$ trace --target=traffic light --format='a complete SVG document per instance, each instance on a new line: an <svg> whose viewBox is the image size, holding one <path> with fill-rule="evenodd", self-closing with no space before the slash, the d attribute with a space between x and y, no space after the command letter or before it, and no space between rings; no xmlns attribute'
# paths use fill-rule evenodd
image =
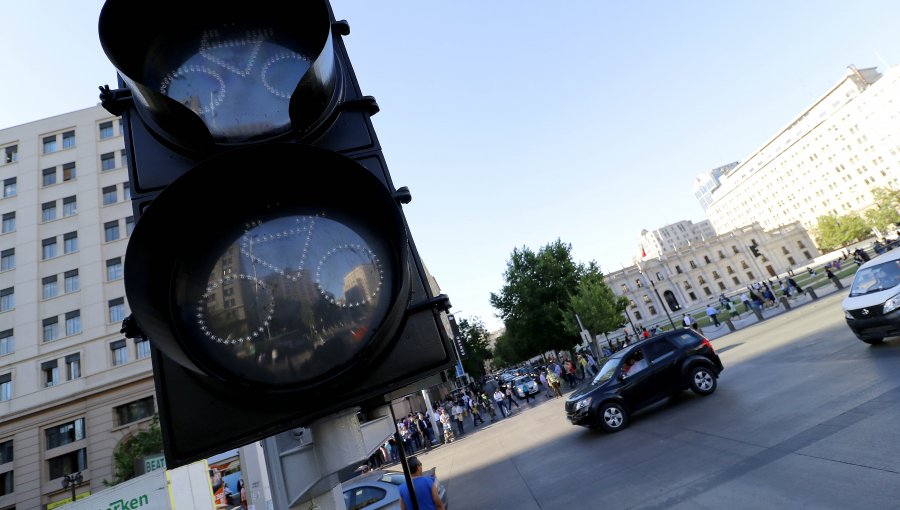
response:
<svg viewBox="0 0 900 510"><path fill-rule="evenodd" d="M752 253L754 257L760 257L761 254L755 241L749 246L751 253Z"/></svg>
<svg viewBox="0 0 900 510"><path fill-rule="evenodd" d="M168 466L174 467L293 428L353 405L369 402L453 365L447 297L432 290L400 207L411 199L408 189L395 189L369 116L379 111L373 98L362 95L341 37L350 33L346 22L336 22L327 0L307 1L285 8L284 3L266 0L244 3L158 1L136 14L133 1L107 0L98 19L101 45L118 72L119 88L100 87L103 107L122 117L136 225L128 244L125 262L125 291L132 313L122 326L125 335L150 338L158 405Z"/></svg>

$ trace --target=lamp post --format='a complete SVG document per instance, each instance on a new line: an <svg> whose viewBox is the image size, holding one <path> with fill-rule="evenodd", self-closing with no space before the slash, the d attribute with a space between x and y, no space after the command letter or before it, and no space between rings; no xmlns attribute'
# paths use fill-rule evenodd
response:
<svg viewBox="0 0 900 510"><path fill-rule="evenodd" d="M649 282L651 286L659 301L661 307L665 313L671 325L673 330L677 328L676 327L665 305L665 303L661 297L655 284L651 278L646 277L639 262L638 261L637 267L643 279Z"/></svg>
<svg viewBox="0 0 900 510"><path fill-rule="evenodd" d="M71 487L72 497L72 502L76 502L76 487L83 482L83 478L81 472L78 472L69 474L64 476L62 481L62 485L64 489Z"/></svg>

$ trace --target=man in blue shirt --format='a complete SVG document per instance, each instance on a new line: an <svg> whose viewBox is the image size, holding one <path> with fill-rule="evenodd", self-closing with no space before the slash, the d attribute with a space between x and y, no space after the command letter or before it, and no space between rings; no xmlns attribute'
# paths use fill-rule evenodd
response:
<svg viewBox="0 0 900 510"><path fill-rule="evenodd" d="M415 456L407 458L417 502L419 510L446 510L439 496L437 485L435 478L428 476L423 476L423 469L421 461ZM408 485L405 482L399 486L401 510L412 510L413 508L408 489Z"/></svg>

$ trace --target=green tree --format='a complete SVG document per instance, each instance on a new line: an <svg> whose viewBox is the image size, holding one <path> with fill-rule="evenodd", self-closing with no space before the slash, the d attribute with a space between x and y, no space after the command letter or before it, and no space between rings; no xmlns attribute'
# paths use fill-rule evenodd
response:
<svg viewBox="0 0 900 510"><path fill-rule="evenodd" d="M110 486L115 485L135 477L135 462L145 456L162 453L164 450L158 414L154 414L147 430L140 431L125 441L116 446L113 452L113 458L114 478L112 482L103 479L104 485Z"/></svg>
<svg viewBox="0 0 900 510"><path fill-rule="evenodd" d="M498 367L504 367L515 364L527 358L517 352L517 346L520 344L507 334L502 334L496 341L492 352L494 364Z"/></svg>
<svg viewBox="0 0 900 510"><path fill-rule="evenodd" d="M855 242L868 238L871 234L870 227L866 225L865 221L856 214L850 214L838 217L833 215L827 216L819 216L816 229L817 244L822 251L830 251L838 249Z"/></svg>
<svg viewBox="0 0 900 510"><path fill-rule="evenodd" d="M580 329L574 314L580 318L585 328L593 334L601 333L605 335L623 326L627 322L623 314L628 304L628 299L623 296L616 296L606 282L604 276L594 262L591 262L578 285L575 293L571 298L571 304L572 312L567 323L568 331L573 334L578 334Z"/></svg>
<svg viewBox="0 0 900 510"><path fill-rule="evenodd" d="M505 284L498 293L491 293L490 300L493 307L499 311L499 316L504 322L508 336L518 344L514 350L516 356L533 356L550 350L569 349L579 341L578 336L568 333L565 325L567 314L571 312L570 298L576 291L583 269L572 260L570 245L557 240L535 252L527 247L513 250L504 274ZM501 356L512 354L501 350Z"/></svg>
<svg viewBox="0 0 900 510"><path fill-rule="evenodd" d="M897 212L900 207L900 191L882 187L877 187L872 189L872 193L876 206L870 209L865 212L865 218L868 225L884 232L892 225L900 225L900 213Z"/></svg>
<svg viewBox="0 0 900 510"><path fill-rule="evenodd" d="M489 334L480 318L475 317L470 319L461 319L458 324L461 336L467 352L467 359L463 360L462 364L467 373L477 378L483 376L485 372L484 364L486 360L491 358L492 354L488 346L488 336Z"/></svg>

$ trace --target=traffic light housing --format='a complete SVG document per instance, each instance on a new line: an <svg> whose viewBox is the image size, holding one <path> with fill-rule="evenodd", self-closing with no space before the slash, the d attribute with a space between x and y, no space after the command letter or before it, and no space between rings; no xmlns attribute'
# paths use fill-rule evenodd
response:
<svg viewBox="0 0 900 510"><path fill-rule="evenodd" d="M379 110L373 98L362 95L341 37L350 33L347 23L336 21L326 0L307 1L282 14L283 4L268 0L246 3L159 1L133 18L134 5L126 0L107 0L99 17L101 45L118 72L119 89L101 88L102 105L123 120L133 208L137 222L128 244L125 261L125 290L132 314L122 326L126 336L149 337L167 465L174 467L293 428L340 410L375 399L453 365L448 298L432 289L400 206L412 198L406 188L395 189L369 117Z"/></svg>

